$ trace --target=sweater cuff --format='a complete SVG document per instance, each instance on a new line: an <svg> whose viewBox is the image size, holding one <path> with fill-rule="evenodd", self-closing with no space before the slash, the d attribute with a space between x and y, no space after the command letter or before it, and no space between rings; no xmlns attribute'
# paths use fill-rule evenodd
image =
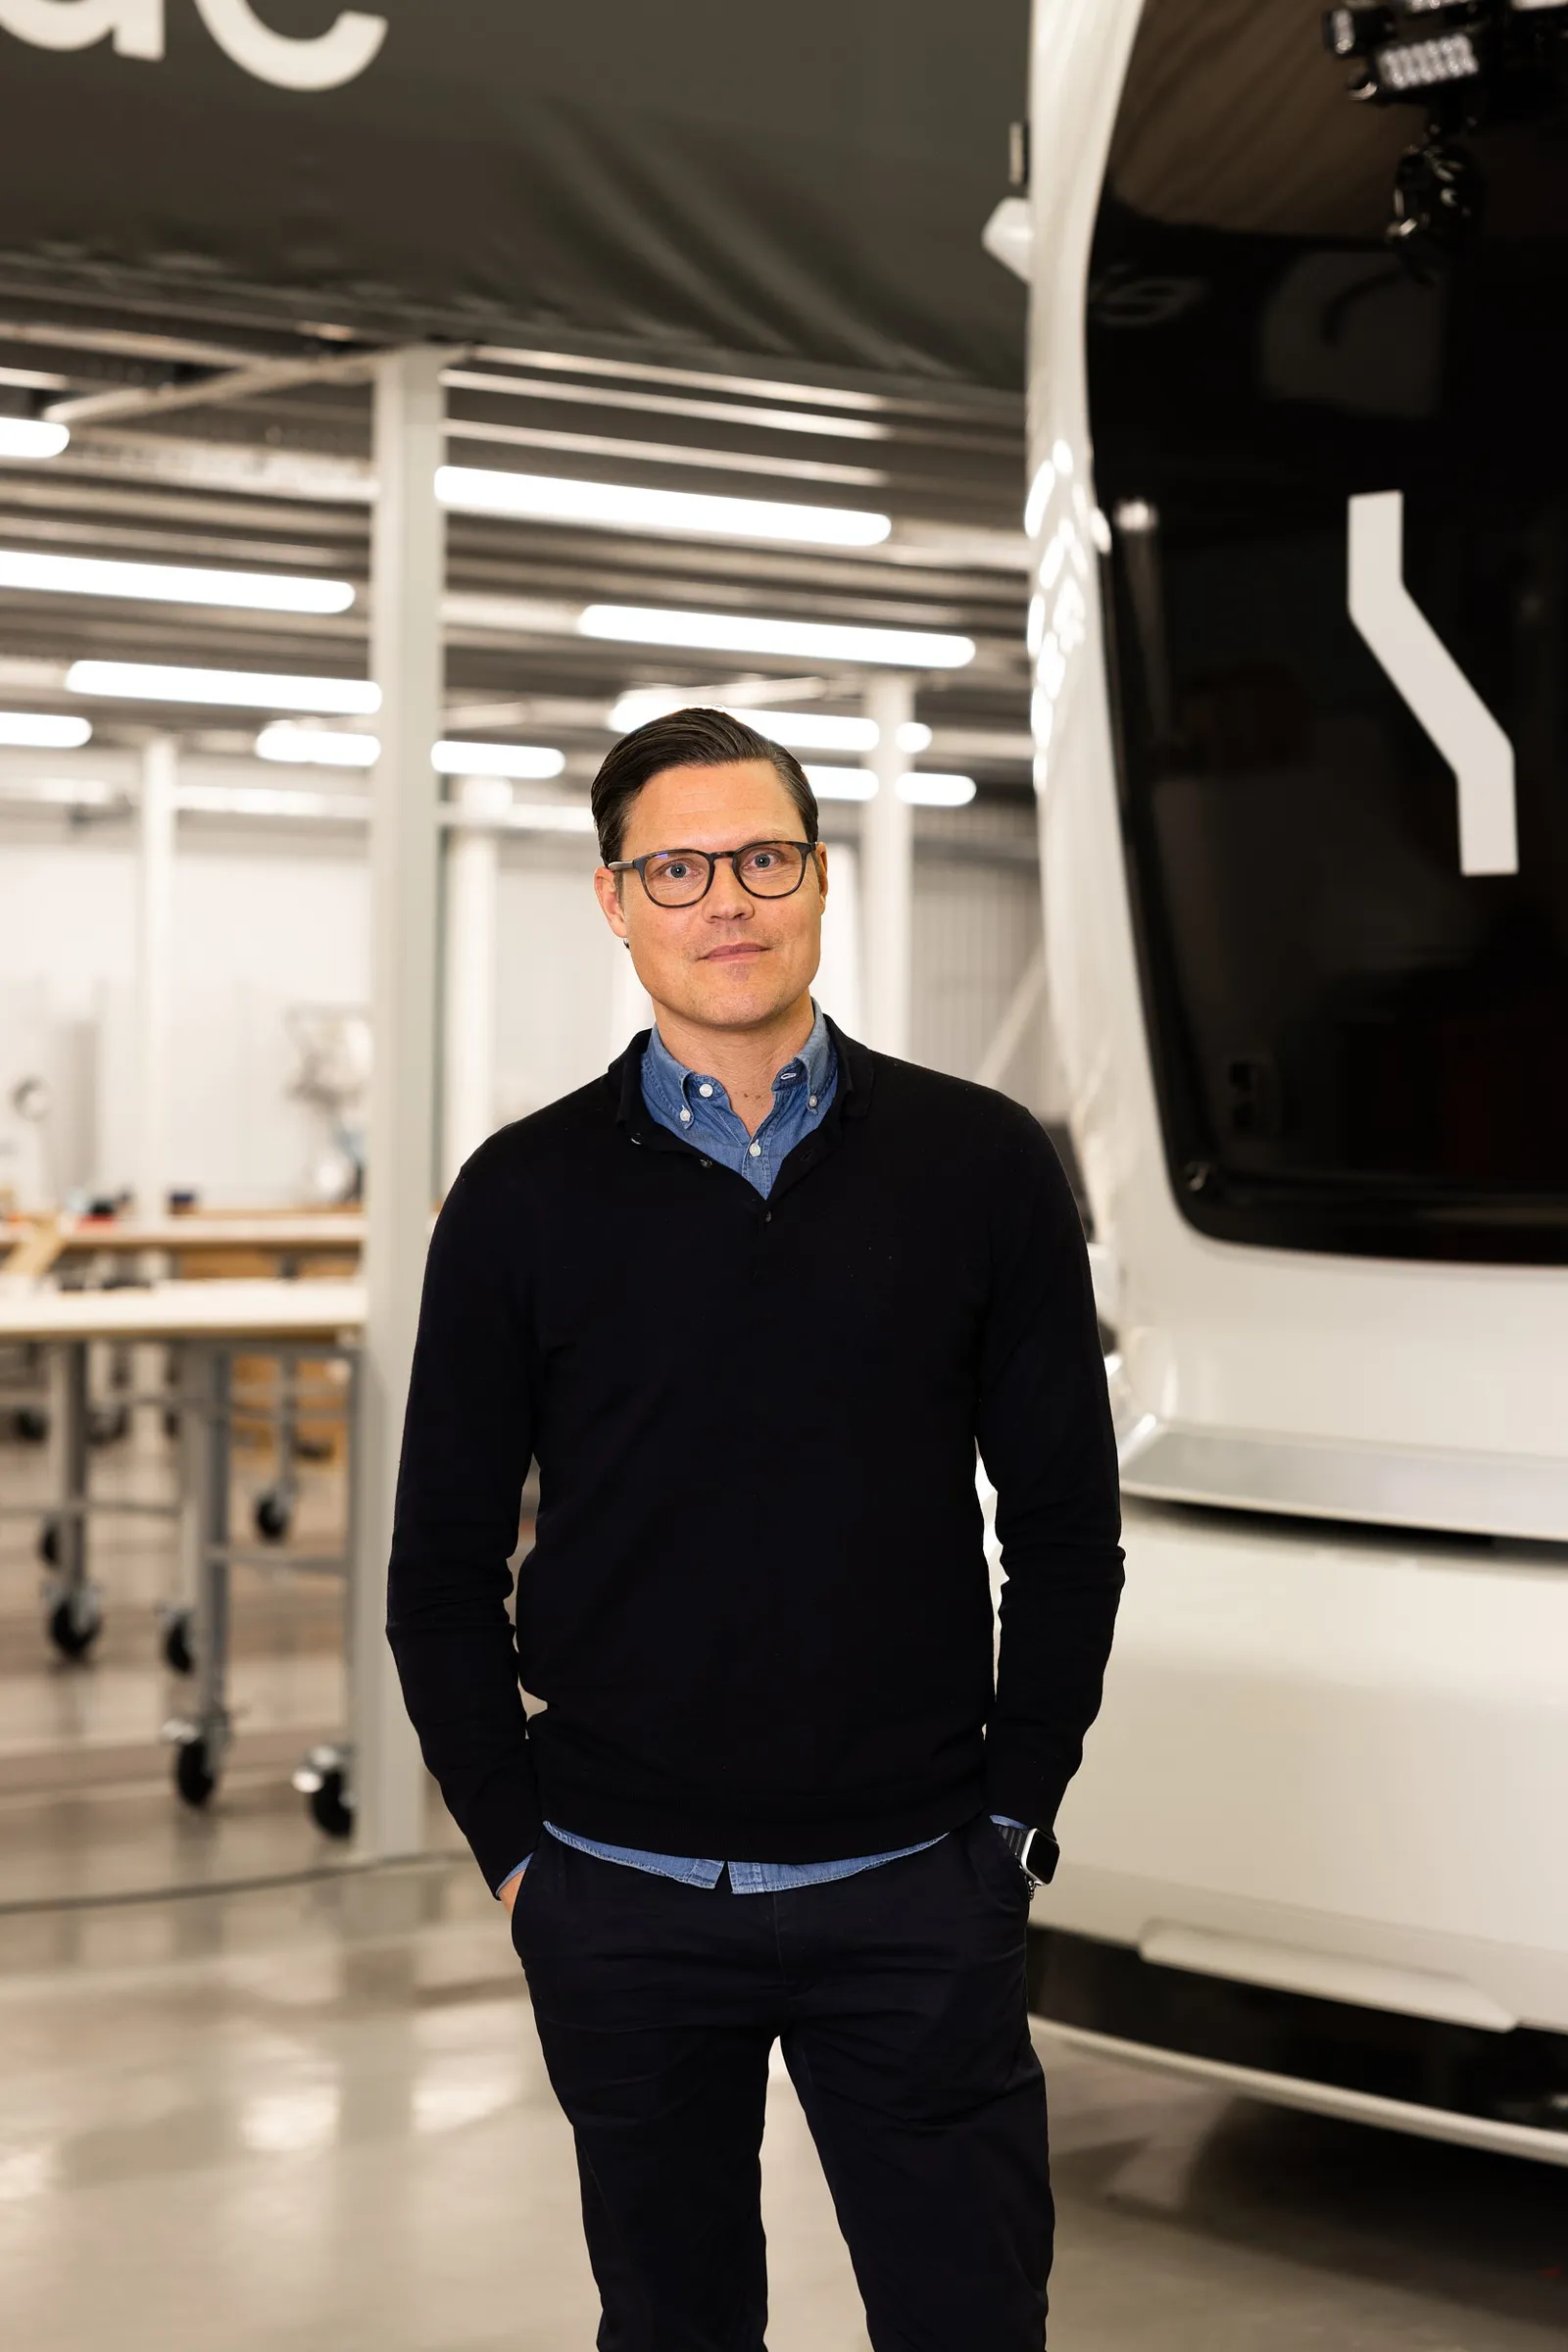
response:
<svg viewBox="0 0 1568 2352"><path fill-rule="evenodd" d="M988 1755L986 1770L986 1804L993 1817L1001 1816L1054 1838L1055 1819L1070 1776L1024 1752L1004 1750Z"/></svg>
<svg viewBox="0 0 1568 2352"><path fill-rule="evenodd" d="M472 1851L488 1888L496 1891L519 1868L519 1856L531 1858L543 1833L542 1813L531 1761L524 1746L470 1790L447 1792L449 1807Z"/></svg>

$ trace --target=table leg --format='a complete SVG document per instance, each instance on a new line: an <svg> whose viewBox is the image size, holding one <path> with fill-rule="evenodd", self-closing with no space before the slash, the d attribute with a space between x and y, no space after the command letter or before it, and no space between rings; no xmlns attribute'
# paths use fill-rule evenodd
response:
<svg viewBox="0 0 1568 2352"><path fill-rule="evenodd" d="M346 1729L338 1740L318 1745L306 1755L292 1777L292 1786L307 1797L309 1811L318 1828L333 1838L348 1838L354 1832L353 1747ZM344 1470L347 1492L344 1587L344 1649L346 1696L352 1718L352 1693L356 1665L354 1638L353 1576L357 1557L358 1487L356 1453L359 1426L358 1410L362 1374L360 1351L356 1348L347 1353L348 1385L344 1402L345 1422Z"/></svg>
<svg viewBox="0 0 1568 2352"><path fill-rule="evenodd" d="M47 1631L56 1647L68 1658L83 1659L98 1635L102 1619L101 1598L88 1574L88 1345L83 1341L63 1342L51 1353L51 1425L54 1444L57 1487L55 1507L45 1526L41 1546L52 1572L46 1583Z"/></svg>
<svg viewBox="0 0 1568 2352"><path fill-rule="evenodd" d="M231 1737L231 1719L225 1702L229 1641L230 1563L231 1351L224 1344L195 1349L195 1401L192 1413L198 1441L200 1532L193 1635L196 1705L191 1716L171 1722L165 1729L175 1744L174 1784L182 1800L195 1807L205 1806L217 1788Z"/></svg>

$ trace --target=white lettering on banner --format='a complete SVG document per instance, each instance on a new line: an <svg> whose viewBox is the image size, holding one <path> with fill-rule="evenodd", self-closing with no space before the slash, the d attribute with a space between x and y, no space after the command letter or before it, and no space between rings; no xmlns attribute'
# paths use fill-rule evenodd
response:
<svg viewBox="0 0 1568 2352"><path fill-rule="evenodd" d="M196 0L197 9L213 37L235 63L265 81L283 88L317 91L338 87L365 72L380 50L388 31L387 20L354 11L343 12L329 30L312 39L280 35L261 23L248 0Z"/></svg>
<svg viewBox="0 0 1568 2352"><path fill-rule="evenodd" d="M165 54L164 0L0 0L0 25L32 45L56 51L72 51L89 47L112 33L115 52L127 57L159 61Z"/></svg>
<svg viewBox="0 0 1568 2352"><path fill-rule="evenodd" d="M352 10L342 12L327 31L313 37L288 36L272 30L258 18L251 0L194 0L197 10L213 38L236 66L275 87L316 92L338 87L363 74L380 51L389 30L386 19ZM165 0L0 0L0 26L32 45L56 51L81 50L110 37L117 54L155 62L165 58Z"/></svg>

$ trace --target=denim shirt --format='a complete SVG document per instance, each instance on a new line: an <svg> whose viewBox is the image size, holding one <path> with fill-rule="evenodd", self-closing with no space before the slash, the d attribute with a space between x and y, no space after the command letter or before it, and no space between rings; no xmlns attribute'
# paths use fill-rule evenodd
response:
<svg viewBox="0 0 1568 2352"><path fill-rule="evenodd" d="M766 1199L786 1156L826 1116L838 1085L837 1054L822 1012L815 1005L813 1026L800 1053L778 1070L773 1082L773 1105L752 1138L732 1107L725 1088L712 1076L685 1068L666 1049L656 1026L642 1056L642 1091L650 1115L710 1159L744 1177ZM728 1868L732 1891L776 1893L839 1880L926 1849L940 1838L873 1855L816 1863L783 1864L678 1856L597 1843L547 1821L546 1831L563 1842L600 1859L711 1890ZM497 1893L526 1867L526 1858L502 1882Z"/></svg>
<svg viewBox="0 0 1568 2352"><path fill-rule="evenodd" d="M666 1049L656 1026L644 1053L641 1071L644 1101L652 1117L715 1162L746 1178L766 1199L786 1156L825 1119L838 1086L837 1056L823 1014L815 1007L813 1026L800 1053L780 1068L773 1081L773 1105L752 1138L731 1105L727 1091L715 1077L683 1067Z"/></svg>

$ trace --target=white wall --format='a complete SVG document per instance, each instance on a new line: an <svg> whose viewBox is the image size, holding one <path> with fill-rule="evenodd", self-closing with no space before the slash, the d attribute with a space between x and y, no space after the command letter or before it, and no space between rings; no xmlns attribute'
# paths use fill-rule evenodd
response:
<svg viewBox="0 0 1568 2352"><path fill-rule="evenodd" d="M182 816L176 872L171 1175L213 1203L298 1200L325 1136L318 1114L287 1097L295 1057L283 1017L291 1004L361 1006L368 989L368 896L364 834L346 827L260 825ZM53 1078L60 1101L52 1126L58 1182L111 1192L129 1180L134 1098L134 837L123 820L75 828L52 813L0 817L0 1187L15 1170L11 1087L31 1069ZM499 885L496 1120L512 1119L599 1073L648 1014L627 960L602 921L591 892L592 841L531 835L505 841ZM921 857L916 867L914 1054L937 1066L971 1075L1039 936L1039 894L1031 865ZM852 1033L858 1019L856 855L847 844L835 849L819 998ZM1004 1083L1044 1112L1049 1079L1034 1033ZM968 811L935 822L972 850L993 833L999 855L1013 848L1007 810L976 829Z"/></svg>
<svg viewBox="0 0 1568 2352"><path fill-rule="evenodd" d="M361 839L209 826L182 820L174 894L173 1020L168 1165L172 1183L193 1185L209 1200L264 1202L297 1197L324 1137L318 1116L286 1095L296 1057L283 1019L290 1004L361 1005L367 989L367 879ZM10 1124L9 1096L16 1080L33 1066L58 1079L67 1024L86 1022L96 1029L98 1085L90 1166L66 1153L59 1180L111 1191L127 1182L133 1146L135 997L134 848L125 827L74 832L52 819L8 824L0 843L0 1138Z"/></svg>

